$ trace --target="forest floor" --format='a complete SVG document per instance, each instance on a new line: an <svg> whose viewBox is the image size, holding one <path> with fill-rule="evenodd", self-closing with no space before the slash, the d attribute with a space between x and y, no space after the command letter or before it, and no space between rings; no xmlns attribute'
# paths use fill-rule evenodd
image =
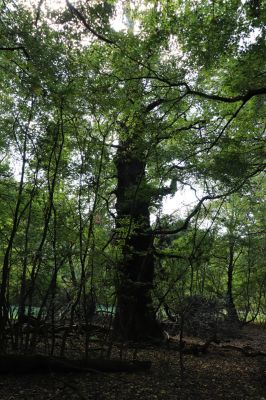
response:
<svg viewBox="0 0 266 400"><path fill-rule="evenodd" d="M21 375L0 375L0 400L63 400L67 399L92 400L131 400L135 399L148 400L202 400L226 399L243 400L247 399L254 400L266 400L266 355L245 355L240 348L252 349L258 352L266 352L266 329L252 325L245 327L241 333L241 337L228 342L210 346L207 353L198 356L190 355L184 355L184 376L182 380L180 374L179 351L169 348L152 348L139 350L137 358L141 360L152 360L152 366L149 371L136 373L75 373L61 374L57 373L43 374L38 373ZM127 358L133 357L133 351L128 350ZM193 342L194 338L184 338Z"/></svg>

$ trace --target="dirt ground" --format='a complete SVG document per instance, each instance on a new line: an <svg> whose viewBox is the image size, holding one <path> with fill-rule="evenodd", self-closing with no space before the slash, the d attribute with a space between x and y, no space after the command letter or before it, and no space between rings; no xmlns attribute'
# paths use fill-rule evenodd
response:
<svg viewBox="0 0 266 400"><path fill-rule="evenodd" d="M67 399L94 400L131 400L135 399L148 400L156 399L161 400L202 400L226 399L241 400L247 399L254 400L266 400L266 356L258 353L266 353L266 328L254 326L248 326L243 329L240 338L228 342L210 346L207 353L198 356L192 355L184 355L184 376L182 380L180 374L179 352L170 347L142 349L137 354L138 359L152 360L152 369L146 372L134 373L74 373L64 374L54 373L46 374L0 375L0 400L63 400ZM248 350L252 349L252 355L245 354L241 351L243 347ZM127 358L133 357L133 351L128 350ZM186 338L192 342L195 338Z"/></svg>

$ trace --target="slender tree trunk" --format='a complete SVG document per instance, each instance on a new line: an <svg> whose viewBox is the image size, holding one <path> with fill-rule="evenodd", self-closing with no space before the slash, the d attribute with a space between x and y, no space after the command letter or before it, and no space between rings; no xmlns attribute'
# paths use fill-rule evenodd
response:
<svg viewBox="0 0 266 400"><path fill-rule="evenodd" d="M229 246L229 259L227 273L227 307L228 317L230 321L239 323L239 320L234 301L233 294L233 277L234 265L236 260L234 260L234 251L235 245L234 241L230 241Z"/></svg>
<svg viewBox="0 0 266 400"><path fill-rule="evenodd" d="M117 292L117 306L114 326L117 334L126 339L137 339L162 338L162 332L156 320L152 304L151 292L154 275L153 239L151 234L149 206L150 206L151 196L145 177L145 169L146 165L144 153L140 146L136 147L132 141L128 140L121 143L116 156L117 180L117 190L116 188L117 201L116 205L117 215L116 226L122 253L118 268L116 294Z"/></svg>
<svg viewBox="0 0 266 400"><path fill-rule="evenodd" d="M58 123L53 128L54 140L49 159L47 173L48 195L48 203L45 211L43 231L41 238L32 263L31 282L28 293L29 301L29 305L28 314L30 315L32 307L33 296L36 282L42 263L42 252L46 242L49 230L52 214L55 210L54 203L54 197L58 180L60 163L65 141L63 114L63 103L59 111L59 116ZM37 317L38 325L40 323L46 302L46 295L43 300ZM32 336L31 343L31 347L34 348L35 346L37 334L37 328ZM29 341L29 337L26 335L26 346L28 346ZM56 280L57 271L54 271L55 278L51 278ZM49 286L48 291L49 293L50 288Z"/></svg>
<svg viewBox="0 0 266 400"><path fill-rule="evenodd" d="M24 180L26 165L26 158L28 138L28 132L29 124L32 118L32 108L28 120L28 125L26 130L24 134L23 146L22 151L22 159L21 176L19 185L18 190L18 194L14 214L11 232L6 250L5 250L3 263L0 290L0 350L4 352L6 345L5 346L6 339L5 334L5 330L9 315L8 308L9 310L8 289L9 279L11 264L11 259L12 251L15 239L19 225L21 216L21 211L22 200L24 189ZM26 208L24 208L23 212L25 212ZM33 109L33 101L32 103L32 107Z"/></svg>

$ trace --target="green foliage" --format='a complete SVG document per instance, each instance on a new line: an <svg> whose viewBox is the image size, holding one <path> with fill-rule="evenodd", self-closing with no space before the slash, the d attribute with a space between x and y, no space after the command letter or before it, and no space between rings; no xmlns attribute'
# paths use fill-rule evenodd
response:
<svg viewBox="0 0 266 400"><path fill-rule="evenodd" d="M143 171L124 193L124 208L129 209L133 199L158 214L157 226L174 231L184 223L184 213L172 218L161 216L163 199L167 195L174 195L179 187L196 183L206 194L216 196L236 191L244 196L232 198L219 211L216 202L195 214L189 229L171 236L155 236L153 252L157 253L156 281L154 287L157 298L175 299L178 294L198 293L212 297L226 294L226 275L229 235L235 239L234 253L236 275L234 291L238 308L250 310L266 300L256 293L262 293L265 274L263 234L254 234L252 224L260 232L265 232L265 210L262 204L265 194L256 181L265 168L265 92L244 101L232 101L233 96L242 96L250 91L266 87L265 62L265 1L260 2L259 8L238 0L213 2L172 0L126 3L123 13L128 25L123 31L115 31L112 20L118 2L82 2L77 6L90 28L90 33L69 10L50 11L47 4L36 23L35 11L17 3L13 8L2 3L0 27L1 41L0 100L0 199L2 212L0 218L1 256L2 262L12 239L8 263L10 275L10 301L18 301L22 279L34 287L34 301L39 302L54 291L67 291L78 297L78 286L82 284L85 292L95 287L99 301L110 305L115 300L114 287L117 266L122 259L125 237L141 229L141 225L126 214L115 230L117 163L143 164ZM125 178L134 180L134 171L129 171ZM12 165L21 172L12 177ZM106 37L110 42L102 40L99 35ZM24 279L21 271L26 267Z"/></svg>

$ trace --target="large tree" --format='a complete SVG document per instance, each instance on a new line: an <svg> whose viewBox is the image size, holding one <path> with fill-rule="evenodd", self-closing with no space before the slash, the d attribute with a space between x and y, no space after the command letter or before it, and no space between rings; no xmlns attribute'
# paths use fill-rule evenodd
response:
<svg viewBox="0 0 266 400"><path fill-rule="evenodd" d="M159 335L151 300L155 261L153 239L155 235L175 233L187 227L190 220L199 210L204 201L220 197L240 189L249 178L263 170L265 165L265 154L262 147L264 133L263 114L266 89L263 71L265 50L263 18L265 11L263 7L255 12L250 5L235 1L224 4L210 6L208 2L191 2L150 3L142 10L141 4L135 5L128 3L124 11L127 21L125 34L114 32L111 28L98 30L91 17L91 10L79 10L68 3L70 11L101 44L108 47L108 58L103 61L103 70L111 83L109 91L109 108L117 115L115 128L118 141L115 163L117 176L116 226L121 254L118 269L116 293L117 297L116 328L123 337L132 338ZM197 179L202 185L206 194L179 227L172 231L159 228L152 231L150 224L150 210L152 205L174 191L177 183L190 184ZM170 180L170 186L163 187ZM217 29L219 23L223 29Z"/></svg>
<svg viewBox="0 0 266 400"><path fill-rule="evenodd" d="M88 232L85 222L80 217L81 288L86 289L88 255L92 238L95 213L101 199L105 200L115 220L115 230L110 241L116 248L116 306L115 328L120 335L129 339L162 336L152 304L152 292L156 262L156 251L154 239L157 235L171 235L185 229L206 201L223 197L244 187L248 180L265 169L265 102L266 86L264 70L265 66L265 4L254 8L252 4L233 1L210 5L208 1L186 1L150 2L144 4L127 2L122 11L126 22L123 31L114 30L113 11L120 3L81 3L74 6L68 1L66 10L50 14L56 18L42 23L42 8L37 8L34 16L36 31L32 40L28 26L17 43L10 43L12 34L1 51L11 53L21 51L26 72L23 81L46 110L46 119L50 116L49 106L57 110L58 120L52 115L61 135L68 131L67 145L76 162L78 152L81 156L80 183L88 182L84 177L87 172L94 183L87 188L93 191L93 197L89 202L90 211ZM150 213L160 208L164 196L174 194L178 187L201 185L204 194L176 229L167 229L162 222L151 228ZM87 135L100 145L99 164L90 145L86 156L82 145ZM57 166L62 166L60 145L53 154L53 176L57 176ZM4 322L7 278L3 273L1 307ZM54 200L50 192L47 215L50 224ZM108 174L102 179L104 159L108 164ZM82 198L78 207L80 216L86 209ZM87 237L83 247L83 232ZM108 183L111 189L106 197Z"/></svg>

